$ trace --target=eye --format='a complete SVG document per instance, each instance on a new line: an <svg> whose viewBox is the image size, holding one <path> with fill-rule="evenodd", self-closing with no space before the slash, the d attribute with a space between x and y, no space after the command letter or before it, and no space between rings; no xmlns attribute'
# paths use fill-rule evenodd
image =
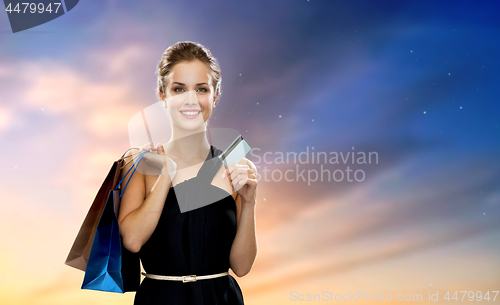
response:
<svg viewBox="0 0 500 305"><path fill-rule="evenodd" d="M179 89L184 90L180 87L176 87L175 89L174 87L174 92L180 92L176 90Z"/></svg>
<svg viewBox="0 0 500 305"><path fill-rule="evenodd" d="M204 90L202 91L200 92L205 92L209 91L205 88L199 88L199 90Z"/></svg>

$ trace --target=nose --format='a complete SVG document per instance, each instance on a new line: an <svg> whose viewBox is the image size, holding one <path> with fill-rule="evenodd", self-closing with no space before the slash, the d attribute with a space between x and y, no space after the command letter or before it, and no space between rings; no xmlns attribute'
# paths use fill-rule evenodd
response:
<svg viewBox="0 0 500 305"><path fill-rule="evenodd" d="M197 105L198 103L198 97L195 90L191 90L186 92L185 97L184 103L187 105Z"/></svg>

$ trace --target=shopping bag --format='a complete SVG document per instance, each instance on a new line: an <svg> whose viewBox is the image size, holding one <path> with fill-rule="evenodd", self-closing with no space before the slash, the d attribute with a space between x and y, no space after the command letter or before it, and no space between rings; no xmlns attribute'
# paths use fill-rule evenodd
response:
<svg viewBox="0 0 500 305"><path fill-rule="evenodd" d="M126 152L121 157L114 162L95 199L83 223L71 249L66 260L65 264L83 271L86 271L97 229L106 207L109 202L114 214L117 215L119 210L120 199L126 187L120 192L119 188L122 181L129 173L131 169L135 169L143 155L148 152L143 152L121 181L118 183L121 173L121 169L126 160L123 158ZM121 277L123 285L120 292L136 291L140 284L140 262L138 253L133 253L129 251L124 247L118 229L118 233L120 244L121 261L121 266L112 265L113 268L121 267ZM108 213L104 219L108 219L113 216ZM90 287L95 284L90 284L88 289L94 289ZM103 225L107 222L103 219ZM117 234L108 236L115 236L115 240ZM103 291L108 291L105 287ZM100 229L101 232L106 229ZM129 177L129 182L132 176Z"/></svg>
<svg viewBox="0 0 500 305"><path fill-rule="evenodd" d="M134 254L126 249L123 245L121 237L117 218L119 207L120 199L137 167L137 166L146 152L142 153L137 160L129 170L134 169L123 190L115 188L109 193L104 209L97 226L88 262L86 267L84 280L81 289L87 289L123 293L127 291L136 291L139 285L140 279L140 268L139 259L136 263L123 261L124 255L133 258ZM126 175L118 184L120 185Z"/></svg>

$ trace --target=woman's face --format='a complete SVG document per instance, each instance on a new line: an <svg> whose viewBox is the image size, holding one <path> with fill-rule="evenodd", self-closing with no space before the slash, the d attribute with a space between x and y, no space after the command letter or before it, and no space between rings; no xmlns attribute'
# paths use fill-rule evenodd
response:
<svg viewBox="0 0 500 305"><path fill-rule="evenodd" d="M188 62L181 62L175 65L165 79L167 85L165 89L165 96L163 100L164 107L166 106L172 121L178 127L187 130L193 130L198 129L208 120L211 115L214 101L214 93L212 87L212 82L210 72L206 65L198 60ZM162 97L160 92L160 99Z"/></svg>

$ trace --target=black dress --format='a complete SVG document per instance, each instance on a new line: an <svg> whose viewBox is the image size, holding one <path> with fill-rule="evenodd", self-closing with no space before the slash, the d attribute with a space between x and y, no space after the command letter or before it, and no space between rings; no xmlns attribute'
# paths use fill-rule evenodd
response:
<svg viewBox="0 0 500 305"><path fill-rule="evenodd" d="M226 191L211 184L222 163L217 156L221 154L221 150L211 145L210 151L197 176L184 181L169 190L163 210L155 230L149 239L138 252L146 273L172 276L195 275L209 275L228 271L230 250L236 233L236 204L232 196ZM135 295L134 305L221 305L225 304L238 305L244 304L242 292L235 278L229 274L215 278L198 280L194 282L187 282L156 279L145 277ZM182 213L177 200L177 196L182 196L183 202L215 202L210 204Z"/></svg>

